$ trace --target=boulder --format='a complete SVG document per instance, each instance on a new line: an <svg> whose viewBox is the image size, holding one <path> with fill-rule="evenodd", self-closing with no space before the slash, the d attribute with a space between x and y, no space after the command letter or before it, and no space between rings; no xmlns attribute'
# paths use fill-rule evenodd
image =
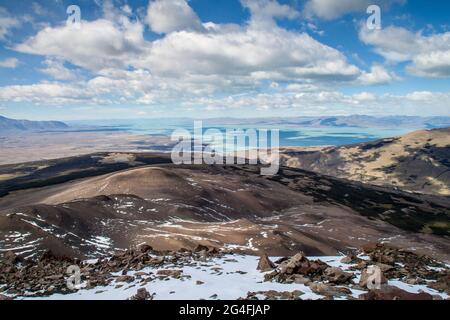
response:
<svg viewBox="0 0 450 320"><path fill-rule="evenodd" d="M344 257L339 261L342 263L347 264L351 264L352 262L352 258L350 256L346 256Z"/></svg>
<svg viewBox="0 0 450 320"><path fill-rule="evenodd" d="M271 261L267 255L267 254L264 253L260 258L259 261L257 268L257 270L259 270L262 272L266 272L272 270L276 268L275 264Z"/></svg>
<svg viewBox="0 0 450 320"><path fill-rule="evenodd" d="M450 294L450 272L447 273L447 274L439 276L437 280L428 284L427 286L438 291L448 293L446 294Z"/></svg>
<svg viewBox="0 0 450 320"><path fill-rule="evenodd" d="M330 267L325 270L324 274L327 279L330 283L337 284L342 284L347 283L353 278L353 274L346 272L345 272L341 269L337 267Z"/></svg>
<svg viewBox="0 0 450 320"><path fill-rule="evenodd" d="M295 277L298 275L306 276L312 280L322 280L325 270L330 266L325 263L319 260L313 261L308 260L302 252L295 255L288 260L284 261L279 265L279 269L265 275L265 280L269 281L274 279L280 282L289 283L295 282Z"/></svg>
<svg viewBox="0 0 450 320"><path fill-rule="evenodd" d="M314 282L309 284L310 289L315 293L327 297L339 297L349 295L352 293L350 289L342 287L336 287L322 283L316 283Z"/></svg>
<svg viewBox="0 0 450 320"><path fill-rule="evenodd" d="M138 248L141 253L147 253L151 251L153 251L153 247L149 246L151 245L145 244L143 244L138 247L140 248Z"/></svg>
<svg viewBox="0 0 450 320"><path fill-rule="evenodd" d="M178 278L181 276L182 272L182 270L172 270L167 269L163 270L158 270L157 272L157 276L169 277Z"/></svg>
<svg viewBox="0 0 450 320"><path fill-rule="evenodd" d="M274 262L274 263L278 265L279 264L283 263L285 261L289 260L289 257L282 257L278 259Z"/></svg>
<svg viewBox="0 0 450 320"><path fill-rule="evenodd" d="M340 262L346 264L356 264L363 261L354 254L349 254L341 259Z"/></svg>
<svg viewBox="0 0 450 320"><path fill-rule="evenodd" d="M209 249L208 247L200 244L194 249L194 252L198 253L199 252L206 251L206 253Z"/></svg>
<svg viewBox="0 0 450 320"><path fill-rule="evenodd" d="M394 269L395 269L394 266L386 264L380 263L375 264L380 268L382 273L385 273L390 271Z"/></svg>
<svg viewBox="0 0 450 320"><path fill-rule="evenodd" d="M429 294L424 292L418 293L411 293L394 286L383 285L380 289L370 290L368 293L362 294L358 297L361 300L433 300L433 296Z"/></svg>
<svg viewBox="0 0 450 320"><path fill-rule="evenodd" d="M136 279L132 276L127 275L124 275L120 276L116 278L116 282L124 282L129 283L134 281Z"/></svg>
<svg viewBox="0 0 450 320"><path fill-rule="evenodd" d="M13 265L22 261L22 259L13 252L12 251L8 251L4 254L3 259L4 262L6 263L4 264Z"/></svg>
<svg viewBox="0 0 450 320"><path fill-rule="evenodd" d="M294 283L299 284L307 285L312 282L311 281L311 280L301 275L295 275L294 279Z"/></svg>
<svg viewBox="0 0 450 320"><path fill-rule="evenodd" d="M359 286L363 288L367 288L368 283L370 279L370 277L374 274L365 269L364 269L361 274L360 280L359 282ZM380 285L387 284L387 280L385 276L384 277L383 272L381 272L380 275Z"/></svg>
<svg viewBox="0 0 450 320"><path fill-rule="evenodd" d="M153 298L153 297L145 288L141 288L139 289L138 289L136 294L129 299L132 300L139 300L137 301L152 300Z"/></svg>

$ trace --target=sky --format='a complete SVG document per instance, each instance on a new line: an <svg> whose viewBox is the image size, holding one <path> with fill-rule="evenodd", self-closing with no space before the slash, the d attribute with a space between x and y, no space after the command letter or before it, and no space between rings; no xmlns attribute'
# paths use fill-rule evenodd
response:
<svg viewBox="0 0 450 320"><path fill-rule="evenodd" d="M206 118L219 117L273 117L347 115L360 114L379 116L395 115L450 116L450 2L446 0L239 0L52 0L32 1L0 0L0 115L14 118L42 120L46 119L69 120L184 117ZM379 19L366 11L371 4L380 7ZM78 24L76 12L67 10L70 5L79 6L80 20ZM379 22L376 28L367 22Z"/></svg>

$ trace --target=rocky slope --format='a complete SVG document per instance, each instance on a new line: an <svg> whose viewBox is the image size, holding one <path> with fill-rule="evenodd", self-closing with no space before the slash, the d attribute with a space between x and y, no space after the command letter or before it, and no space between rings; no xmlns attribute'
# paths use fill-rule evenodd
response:
<svg viewBox="0 0 450 320"><path fill-rule="evenodd" d="M289 148L282 150L282 163L288 166L316 172L327 175L378 185L392 186L415 192L450 196L450 128L441 129L418 131L400 137L384 139L377 141L339 147L329 147L318 150L293 149Z"/></svg>
<svg viewBox="0 0 450 320"><path fill-rule="evenodd" d="M180 166L169 164L162 158L161 163L128 168L105 174L90 168L88 172L98 176L82 178L77 175L86 170L69 170L71 174L64 183L26 190L16 190L21 186L29 188L25 180L15 180L14 191L0 199L0 253L12 251L25 257L34 257L48 249L70 257L93 258L110 254L116 250L147 243L159 250L193 249L199 244L237 249L244 253L257 254L263 250L272 255L288 255L300 250L309 255L334 255L371 242L385 241L448 261L450 226L450 199L443 197L408 194L390 189L367 186L296 169L282 168L277 176L261 177L257 166L208 166L204 165ZM53 182L54 176L39 175L39 184L45 185L46 178ZM61 171L49 170L57 175L68 172L66 166ZM155 156L152 161L160 161ZM77 163L74 158L69 163Z"/></svg>

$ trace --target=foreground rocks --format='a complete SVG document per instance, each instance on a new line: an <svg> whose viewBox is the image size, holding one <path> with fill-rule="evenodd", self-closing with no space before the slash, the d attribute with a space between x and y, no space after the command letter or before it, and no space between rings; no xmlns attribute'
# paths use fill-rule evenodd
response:
<svg viewBox="0 0 450 320"><path fill-rule="evenodd" d="M354 276L338 268L331 267L325 263L319 260L311 261L305 257L304 253L299 253L288 259L281 262L277 269L277 270L265 275L265 281L271 281L273 280L284 283L303 282L305 277L311 281L328 281L332 283L339 284L349 283L347 282Z"/></svg>
<svg viewBox="0 0 450 320"><path fill-rule="evenodd" d="M185 267L194 267L199 270L209 267L208 272L212 275L225 275L224 264L237 262L238 256L228 257L233 252L200 246L192 250L182 249L178 251L156 251L147 244L137 248L125 251L117 252L108 258L90 261L82 261L57 256L48 251L37 260L25 260L9 252L5 254L5 259L0 260L0 300L11 299L7 296L33 297L48 296L55 294L70 294L82 288L93 289L94 294L106 292L102 287L109 286L115 289L133 289L134 294L126 295L129 300L151 300L155 296L146 290L152 290L152 286L146 285L153 281L181 281L192 280L198 286L206 286L204 281L193 279ZM411 293L390 285L389 280L399 280L406 284L425 285L442 293L449 292L450 272L446 265L426 257L386 245L375 244L365 247L362 251L352 252L341 260L341 268L336 266L335 262L328 264L320 260L310 260L301 252L289 257L285 257L273 262L265 253L260 258L256 268L263 273L264 281L303 285L308 287L309 298L337 299L384 300L429 300L441 298L424 292ZM290 291L284 290L278 291L272 290L258 291L250 289L244 299L302 299L303 292L299 290ZM80 281L75 287L67 285L74 270L79 272ZM240 274L244 279L249 270L232 270L227 270L225 274ZM379 272L378 283L373 282L373 267ZM223 258L219 264L214 258Z"/></svg>
<svg viewBox="0 0 450 320"><path fill-rule="evenodd" d="M301 295L303 294L303 292L299 290L293 291L294 292L284 291L281 292L273 290L267 290L269 291L248 292L247 295L246 299L249 300L259 300L259 297L263 297L266 300L299 300Z"/></svg>
<svg viewBox="0 0 450 320"><path fill-rule="evenodd" d="M168 264L182 267L189 264L194 259L203 259L207 257L213 257L223 255L219 251L209 248L195 252L186 250L174 251L155 251L149 246L145 245L135 249L116 253L108 259L100 259L96 261L89 262L57 256L49 251L43 254L39 260L24 260L10 252L5 254L5 259L0 261L0 283L3 293L10 295L28 297L48 296L56 293L67 294L75 292L81 288L89 289L108 285L115 283L117 288L139 279L143 285L155 279L174 278L178 279L183 275L181 270L166 269L158 270L156 274L148 274L136 272L134 276L128 275L128 271L139 271L146 267L161 267ZM74 273L68 273L69 267L78 271L82 283L72 289L68 285L68 280ZM144 296L148 298L143 292L138 292L135 297L136 299ZM113 273L122 273L114 277Z"/></svg>
<svg viewBox="0 0 450 320"><path fill-rule="evenodd" d="M140 288L139 290L138 288L136 295L132 296L129 300L136 300L140 301L147 300L151 300L153 299L153 295L152 295L144 288Z"/></svg>
<svg viewBox="0 0 450 320"><path fill-rule="evenodd" d="M393 286L387 286L388 279L399 280L407 284L415 285L422 284L440 292L449 294L450 272L447 266L428 257L384 244L372 244L363 248L358 255L354 252L341 259L341 263L348 264L350 270L361 273L359 281L354 283L354 274L337 267L332 267L319 260L311 261L301 252L290 258L283 258L277 261L278 265L275 270L265 275L265 281L275 281L285 283L295 283L307 285L313 292L323 296L327 299L345 296L352 299L352 291L347 288L369 291L357 297L362 300L432 300L436 298L424 292L413 294ZM368 256L364 259L358 256Z"/></svg>
<svg viewBox="0 0 450 320"><path fill-rule="evenodd" d="M371 263L381 269L383 276L389 279L398 279L409 284L423 284L441 292L450 293L450 271L446 265L426 256L417 254L385 244L373 244L363 247L363 253L368 255Z"/></svg>
<svg viewBox="0 0 450 320"><path fill-rule="evenodd" d="M367 293L360 295L359 298L361 300L433 300L433 296L429 294L424 292L418 293L411 293L393 286L384 285L379 289L371 290Z"/></svg>

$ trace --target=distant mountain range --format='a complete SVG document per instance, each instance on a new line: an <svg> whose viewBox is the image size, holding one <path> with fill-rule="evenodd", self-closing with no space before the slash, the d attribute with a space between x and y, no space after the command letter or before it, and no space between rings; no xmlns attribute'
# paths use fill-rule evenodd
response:
<svg viewBox="0 0 450 320"><path fill-rule="evenodd" d="M362 115L352 115L350 116L335 116L313 117L281 117L259 118L212 118L203 120L204 125L211 126L236 125L237 126L277 126L292 126L315 127L349 127L372 128L394 128L427 129L450 127L450 117L441 116L439 117L397 116L378 117ZM0 130L53 130L68 129L69 127L66 123L58 121L39 121L21 120L9 119L0 115ZM183 119L189 122L195 120L186 118L177 118L172 121ZM77 127L76 125L70 127Z"/></svg>
<svg viewBox="0 0 450 320"><path fill-rule="evenodd" d="M399 127L419 129L429 129L446 127L450 127L450 117L429 117L407 116L394 116L378 117L362 115L353 115L349 116L312 117L267 118L238 119L232 118L220 118L208 119L203 122L209 125L224 124L231 125L235 124L240 125L291 125L311 127L379 127L388 128Z"/></svg>
<svg viewBox="0 0 450 320"><path fill-rule="evenodd" d="M4 131L21 130L21 131L28 130L34 131L41 130L54 130L67 129L68 125L62 122L58 121L39 121L19 120L11 119L1 116L0 117L0 131Z"/></svg>

